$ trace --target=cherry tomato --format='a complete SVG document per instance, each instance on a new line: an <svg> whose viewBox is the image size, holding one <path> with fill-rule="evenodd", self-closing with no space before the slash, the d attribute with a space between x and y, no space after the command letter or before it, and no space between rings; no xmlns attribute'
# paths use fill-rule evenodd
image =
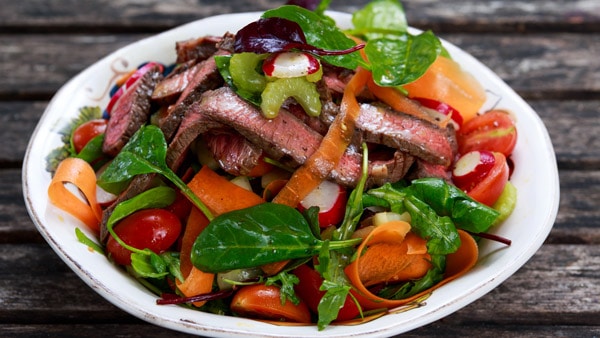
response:
<svg viewBox="0 0 600 338"><path fill-rule="evenodd" d="M304 264L296 268L293 272L298 278L300 282L296 284L294 289L297 295L306 302L309 309L315 313L318 313L318 306L321 299L326 292L320 290L320 287L323 282L323 279L317 271ZM343 321L356 318L360 313L356 304L350 296L347 296L344 304L338 313L336 321Z"/></svg>
<svg viewBox="0 0 600 338"><path fill-rule="evenodd" d="M172 204L164 208L175 214L183 225L186 222L192 207L192 203L188 200L186 196L178 190L176 190L176 197Z"/></svg>
<svg viewBox="0 0 600 338"><path fill-rule="evenodd" d="M491 206L496 202L501 194L508 180L509 174L509 168L505 157L502 153L494 152L495 164L485 177L471 189L466 192L469 196L477 201L486 205Z"/></svg>
<svg viewBox="0 0 600 338"><path fill-rule="evenodd" d="M302 300L297 306L288 300L282 305L280 298L280 289L272 285L268 286L263 283L245 286L238 290L232 299L230 307L233 312L237 314L245 317L265 319L280 321L287 321L301 323L310 323L311 319L310 312L306 304Z"/></svg>
<svg viewBox="0 0 600 338"><path fill-rule="evenodd" d="M95 119L86 122L77 127L74 131L72 135L72 142L76 152L77 153L81 152L81 151L90 140L99 135L104 133L106 129L107 123L106 119Z"/></svg>
<svg viewBox="0 0 600 338"><path fill-rule="evenodd" d="M458 149L459 153L463 154L475 150L485 150L503 153L507 158L513 152L517 139L517 132L515 122L507 112L499 110L493 110L478 116L465 123L457 133Z"/></svg>
<svg viewBox="0 0 600 338"><path fill-rule="evenodd" d="M164 209L143 209L132 214L124 218L115 225L114 230L122 241L131 246L142 250L147 248L156 253L162 253L171 247L177 240L181 232L181 223L176 215L171 212ZM126 265L131 265L130 251L120 245L111 235L108 240L106 247L109 257L113 259L117 264Z"/></svg>

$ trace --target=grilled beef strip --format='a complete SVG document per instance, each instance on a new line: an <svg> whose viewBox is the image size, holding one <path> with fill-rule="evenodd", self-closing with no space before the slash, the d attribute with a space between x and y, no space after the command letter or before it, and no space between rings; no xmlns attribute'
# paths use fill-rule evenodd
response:
<svg viewBox="0 0 600 338"><path fill-rule="evenodd" d="M216 122L234 129L249 141L263 150L267 156L293 168L300 166L315 152L322 140L322 136L284 109L280 110L279 114L276 118L270 119L263 117L259 109L243 100L227 87L223 87L216 90L207 92L203 95L202 100L193 104L188 111L183 121L187 128L180 128L179 134L184 136L182 141L176 136L171 146L171 154L175 154L175 149L188 146L192 141L189 135L199 135L211 129L210 123ZM370 184L381 184L402 178L412 163L412 156L394 150L392 155L385 159L370 162L369 170L374 176L369 180ZM330 178L343 185L354 186L360 178L361 154L349 148L334 171L330 174ZM184 130L188 128L194 132ZM167 156L169 160L169 151Z"/></svg>
<svg viewBox="0 0 600 338"><path fill-rule="evenodd" d="M206 59L213 55L217 50L217 44L223 40L223 37L217 36L202 36L204 37L190 39L176 42L176 52L177 56L176 63L179 64L191 61L198 62Z"/></svg>
<svg viewBox="0 0 600 338"><path fill-rule="evenodd" d="M124 94L119 98L112 110L111 115L108 121L104 141L102 147L103 152L112 156L116 156L137 130L148 121L151 110L151 95L157 83L161 80L163 76L159 66L154 66L150 70L134 83L132 87L128 88Z"/></svg>
<svg viewBox="0 0 600 338"><path fill-rule="evenodd" d="M247 176L258 163L263 153L261 149L255 146L244 137L230 127L226 129L213 129L204 134L203 137L208 149L213 155L215 159L223 170L232 175L239 176Z"/></svg>
<svg viewBox="0 0 600 338"><path fill-rule="evenodd" d="M167 141L170 141L177 131L184 115L190 104L199 99L203 92L208 90L217 88L223 85L223 80L217 68L217 66L213 57L210 57L205 60L193 66L189 71L194 73L189 83L182 92L176 103L164 110L158 117L158 125L163 132ZM214 55L225 55L230 52L219 49Z"/></svg>

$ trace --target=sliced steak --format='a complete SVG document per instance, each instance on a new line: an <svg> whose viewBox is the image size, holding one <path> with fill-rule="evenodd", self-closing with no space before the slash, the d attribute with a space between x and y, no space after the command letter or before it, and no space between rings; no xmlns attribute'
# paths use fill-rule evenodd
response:
<svg viewBox="0 0 600 338"><path fill-rule="evenodd" d="M208 148L212 153L215 159L223 170L232 175L239 176L245 176L249 174L253 168L257 165L259 160L263 153L262 150L251 143L244 137L232 129L214 129L203 135L205 141Z"/></svg>
<svg viewBox="0 0 600 338"><path fill-rule="evenodd" d="M213 57L212 56L194 66L195 70L193 70L194 74L189 84L181 94L177 102L158 116L158 124L164 134L167 141L171 140L180 124L182 119L190 104L199 99L204 91L217 88L223 84L223 80L217 68L215 61ZM220 50L215 54L220 55L224 55L230 53L222 50Z"/></svg>
<svg viewBox="0 0 600 338"><path fill-rule="evenodd" d="M356 127L363 132L363 136L366 141L385 145L389 147L397 149L434 164L449 166L454 157L453 145L447 129L442 129L431 123L399 112L394 111L390 108L368 104L361 104L361 109L359 117L356 122Z"/></svg>
<svg viewBox="0 0 600 338"><path fill-rule="evenodd" d="M151 102L151 95L156 85L162 78L162 73L157 65L155 66L133 84L119 99L114 106L108 122L102 149L104 153L112 156L116 156L134 133L143 125L146 123L150 114Z"/></svg>
<svg viewBox="0 0 600 338"><path fill-rule="evenodd" d="M201 61L206 59L212 55L217 51L217 43L222 42L222 37L216 36L203 36L203 37L176 42L176 49L177 57L176 64L184 63L190 61Z"/></svg>
<svg viewBox="0 0 600 338"><path fill-rule="evenodd" d="M192 65L184 70L172 73L157 84L152 94L152 100L161 105L170 105L176 102L179 97L193 80L197 72L200 67L195 67Z"/></svg>
<svg viewBox="0 0 600 338"><path fill-rule="evenodd" d="M211 120L230 127L234 129L255 145L259 147L271 158L293 168L300 166L314 153L320 144L323 137L283 108L276 118L270 119L264 118L259 109L241 99L230 88L224 87L213 91L206 92L201 101L192 105L195 111L186 116L186 120L196 115L196 120L201 120L205 130L209 130L207 120ZM406 172L412 163L413 158L396 150L391 158L377 160L369 162L369 169L370 175L369 184L381 184L399 180ZM349 147L335 169L330 174L329 178L347 186L355 186L361 175L362 155Z"/></svg>

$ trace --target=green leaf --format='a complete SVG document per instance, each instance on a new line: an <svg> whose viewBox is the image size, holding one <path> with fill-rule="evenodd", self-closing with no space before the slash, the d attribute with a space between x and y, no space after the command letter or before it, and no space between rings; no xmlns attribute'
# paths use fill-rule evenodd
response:
<svg viewBox="0 0 600 338"><path fill-rule="evenodd" d="M194 266L203 271L216 273L223 271L253 267L284 260L309 257L318 253L323 243L313 235L309 225L300 212L289 206L271 203L264 203L256 206L223 214L215 218L197 238L192 249L191 259ZM358 241L350 240L337 243L332 249L355 245Z"/></svg>
<svg viewBox="0 0 600 338"><path fill-rule="evenodd" d="M450 217L457 227L474 233L485 232L494 224L499 216L499 212L491 208L472 199L461 190L443 180L434 178L425 178L412 181L409 189L411 194L428 204L440 215Z"/></svg>
<svg viewBox="0 0 600 338"><path fill-rule="evenodd" d="M293 304L297 305L301 302L294 290L294 286L300 283L299 278L295 275L286 271L282 271L277 274L266 279L265 285L277 285L280 289L280 295L281 305L285 304L286 300L290 300Z"/></svg>
<svg viewBox="0 0 600 338"><path fill-rule="evenodd" d="M162 278L168 275L169 273L167 270L167 265L164 261L160 256L148 249L144 249L142 253L138 252L131 253L131 265L137 275L144 278Z"/></svg>
<svg viewBox="0 0 600 338"><path fill-rule="evenodd" d="M160 186L148 190L118 204L114 209L107 222L107 227L113 227L118 221L139 210L151 208L163 208L173 203L176 197L176 192L172 188L165 186Z"/></svg>
<svg viewBox="0 0 600 338"><path fill-rule="evenodd" d="M267 11L263 14L263 18L276 17L284 18L298 23L304 32L308 44L326 50L345 50L351 48L356 45L354 41L348 38L331 20L316 13L297 6L286 5L272 10ZM324 56L323 60L332 65L351 69L355 69L360 65L365 65L359 52L353 52L345 55L329 56Z"/></svg>
<svg viewBox="0 0 600 338"><path fill-rule="evenodd" d="M343 306L349 293L351 287L348 285L343 285L329 281L326 278L320 288L321 291L326 291L318 305L318 320L317 324L319 330L323 330L328 325L337 318L339 311Z"/></svg>
<svg viewBox="0 0 600 338"><path fill-rule="evenodd" d="M413 82L422 76L436 59L441 52L441 43L437 37L432 33L428 31L416 36L407 33L403 33L392 38L380 38L369 41L365 48L365 52L372 67L373 80L380 86L398 86Z"/></svg>
<svg viewBox="0 0 600 338"><path fill-rule="evenodd" d="M105 190L112 193L119 193L122 188L136 175L153 173L160 174L169 180L187 196L204 214L211 221L213 218L212 214L204 204L178 176L165 163L167 147L166 141L162 132L159 128L153 125L147 125L140 128L131 138L128 142L100 176L97 183Z"/></svg>
<svg viewBox="0 0 600 338"><path fill-rule="evenodd" d="M454 224L450 218L446 216L442 217L438 216L432 208L424 202L414 196L410 195L405 198L404 202L405 206L411 217L411 230L415 232L418 236L427 240L427 251L431 254L445 255L456 251L460 245L460 238Z"/></svg>
<svg viewBox="0 0 600 338"><path fill-rule="evenodd" d="M407 22L404 10L400 2L396 0L376 0L369 3L361 9L353 13L352 20L354 27L351 33L355 35L363 36L368 40L382 37L388 34L399 34L407 31Z"/></svg>
<svg viewBox="0 0 600 338"><path fill-rule="evenodd" d="M75 157L82 159L91 164L95 161L99 159L105 155L102 150L102 146L104 139L104 134L100 134L90 140L79 153Z"/></svg>
<svg viewBox="0 0 600 338"><path fill-rule="evenodd" d="M101 245L98 244L93 240L85 235L79 228L75 228L76 237L80 243L86 245L90 248L99 253L104 255L104 251Z"/></svg>

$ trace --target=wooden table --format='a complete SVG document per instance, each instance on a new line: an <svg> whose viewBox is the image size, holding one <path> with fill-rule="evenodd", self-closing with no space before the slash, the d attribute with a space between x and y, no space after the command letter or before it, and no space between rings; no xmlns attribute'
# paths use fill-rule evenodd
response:
<svg viewBox="0 0 600 338"><path fill-rule="evenodd" d="M600 336L600 330L600 56L600 2L564 0L452 0L442 1L404 0L411 26L430 29L472 54L492 69L532 105L546 124L554 144L560 173L561 203L556 223L545 243L534 257L513 276L484 297L450 316L411 332L407 336L451 336L466 335L489 336ZM171 1L98 0L90 1L28 0L16 1L0 0L0 189L0 336L130 336L135 337L184 336L139 320L108 303L80 280L56 255L37 232L27 213L22 197L21 166L28 139L51 97L67 80L113 50L145 37L184 23L215 14L268 9L280 5L283 1L212 0L200 1L175 0ZM362 6L366 1L333 0L333 10L352 11Z"/></svg>

